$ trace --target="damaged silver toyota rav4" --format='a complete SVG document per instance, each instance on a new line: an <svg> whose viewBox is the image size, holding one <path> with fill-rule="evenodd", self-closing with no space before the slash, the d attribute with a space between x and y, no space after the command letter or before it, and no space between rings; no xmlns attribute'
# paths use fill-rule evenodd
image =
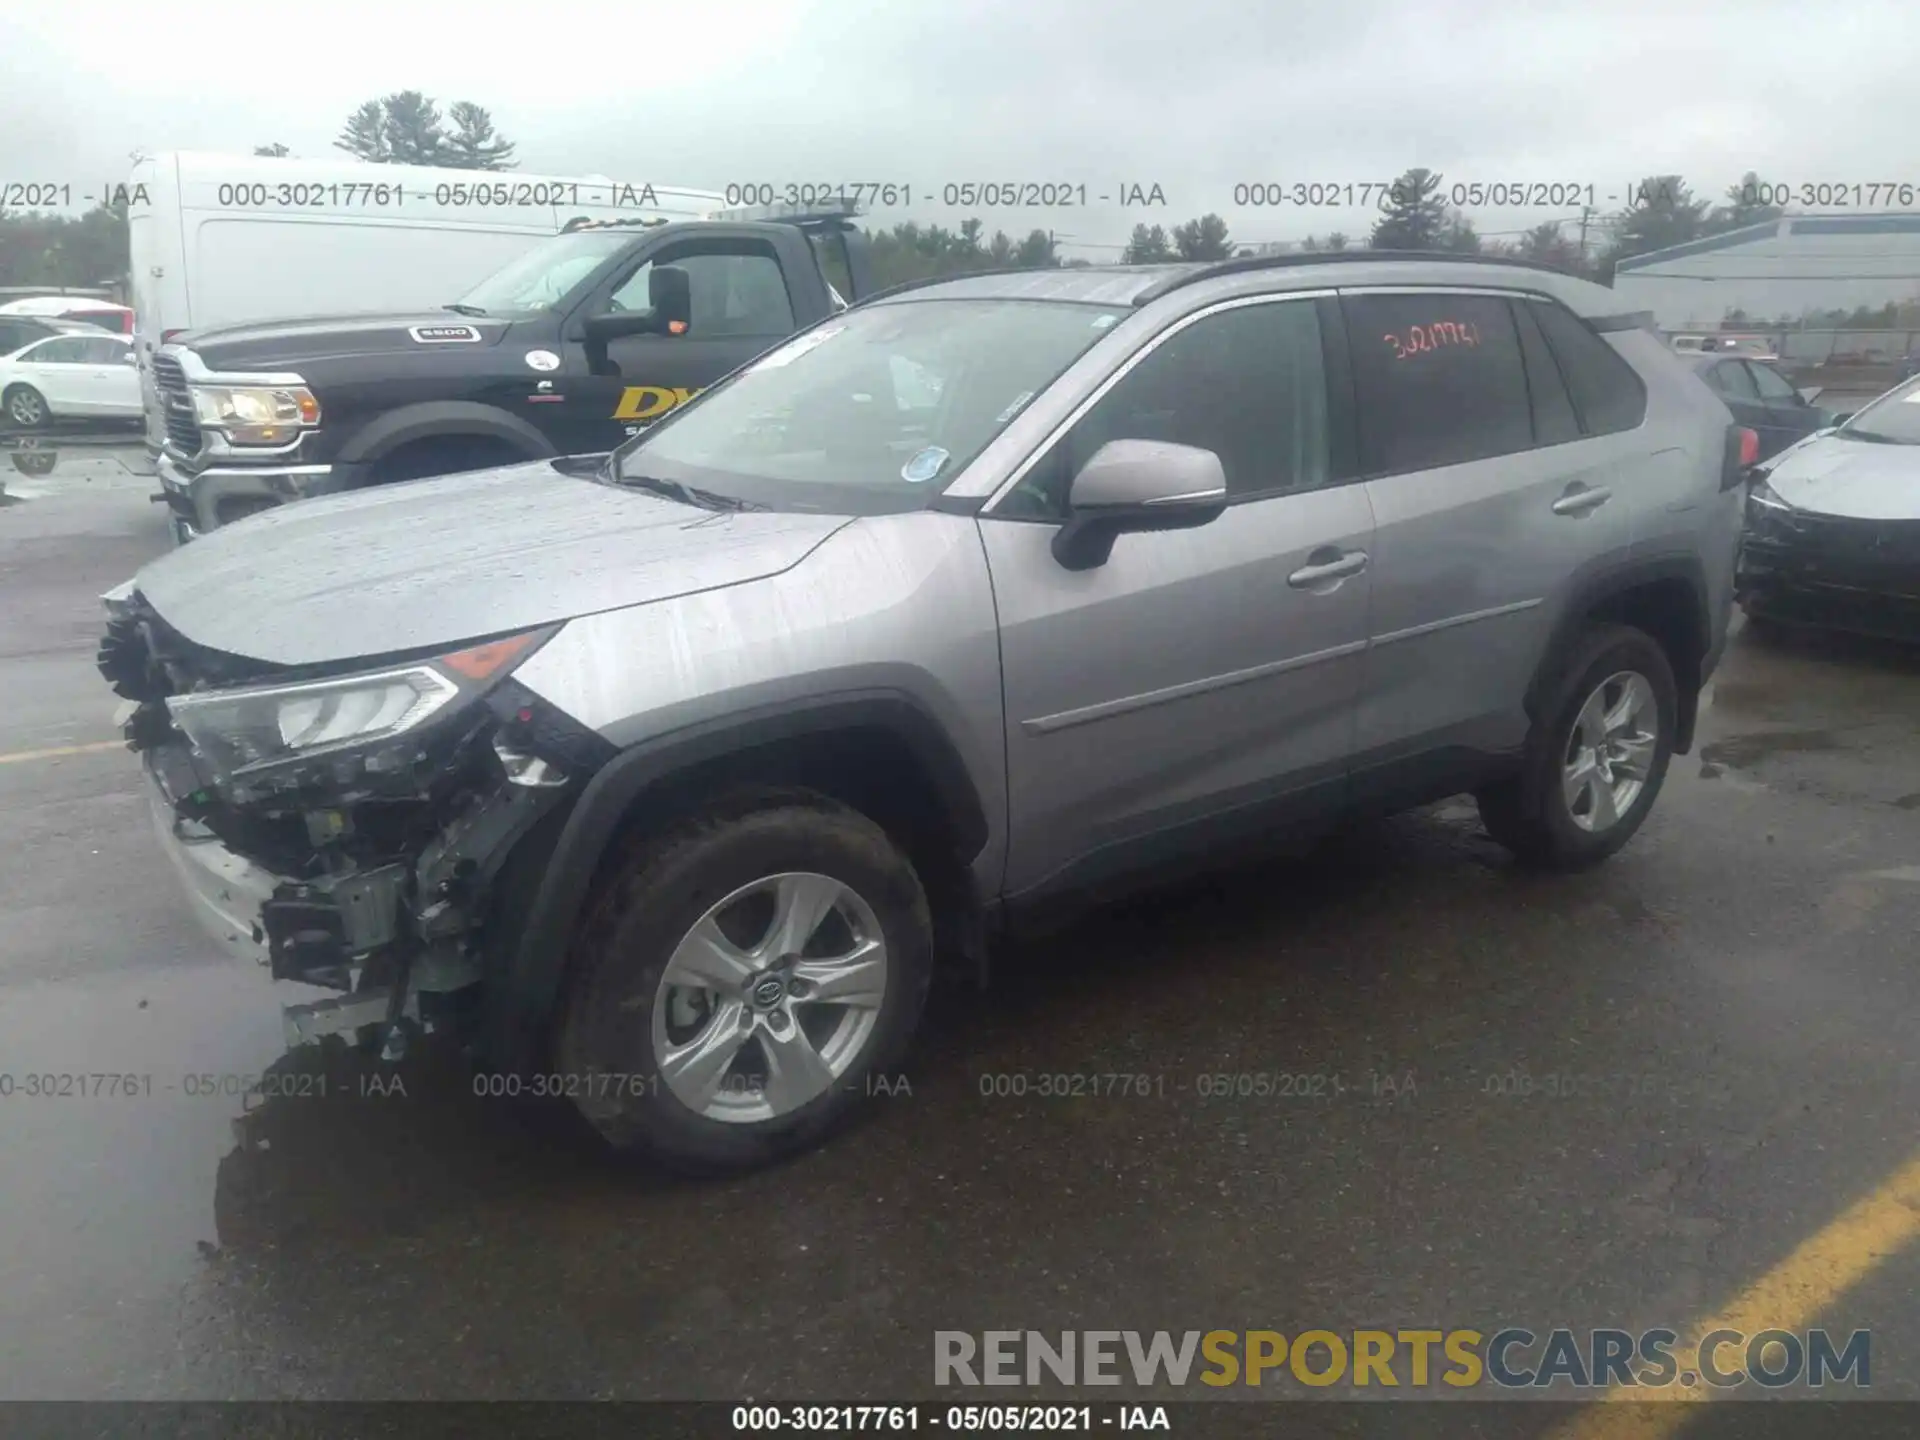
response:
<svg viewBox="0 0 1920 1440"><path fill-rule="evenodd" d="M1743 498L1743 439L1720 402L1600 287L1516 264L1370 254L965 277L887 292L783 342L607 457L541 462L312 500L247 519L155 561L111 595L100 668L133 707L125 731L149 772L158 831L215 934L275 976L340 992L287 1012L290 1041L339 1033L398 1052L419 1026L460 1025L483 1063L569 1096L611 1143L708 1169L748 1166L816 1142L900 1062L920 1019L937 955L979 963L1003 929L1267 841L1470 791L1493 838L1530 862L1573 869L1618 850L1645 820L1724 643ZM622 368L643 377L646 347L700 344L704 316L669 282Z"/></svg>

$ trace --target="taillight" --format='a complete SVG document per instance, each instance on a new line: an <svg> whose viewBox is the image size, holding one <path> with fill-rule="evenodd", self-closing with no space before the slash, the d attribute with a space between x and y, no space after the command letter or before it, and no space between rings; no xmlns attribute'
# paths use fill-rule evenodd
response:
<svg viewBox="0 0 1920 1440"><path fill-rule="evenodd" d="M163 344L169 343L176 335L183 333L184 327L163 329L160 335L160 342Z"/></svg>
<svg viewBox="0 0 1920 1440"><path fill-rule="evenodd" d="M1731 424L1726 432L1723 454L1723 468L1720 488L1723 492L1735 489L1744 484L1752 467L1758 463L1760 456L1759 437L1753 429Z"/></svg>

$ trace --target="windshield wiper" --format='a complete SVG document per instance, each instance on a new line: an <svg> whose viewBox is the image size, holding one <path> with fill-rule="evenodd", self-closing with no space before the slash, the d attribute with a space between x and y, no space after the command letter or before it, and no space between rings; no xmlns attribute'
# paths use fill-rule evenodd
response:
<svg viewBox="0 0 1920 1440"><path fill-rule="evenodd" d="M1869 443L1900 445L1915 443L1873 431L1844 428L1835 433L1840 437L1860 440Z"/></svg>
<svg viewBox="0 0 1920 1440"><path fill-rule="evenodd" d="M609 459L609 477L614 483L648 490L699 508L720 511L742 511L768 508L749 501L689 485L683 482L647 475L612 473L612 463Z"/></svg>
<svg viewBox="0 0 1920 1440"><path fill-rule="evenodd" d="M464 303L445 304L441 308L448 311L468 316L483 317L489 314L484 308Z"/></svg>

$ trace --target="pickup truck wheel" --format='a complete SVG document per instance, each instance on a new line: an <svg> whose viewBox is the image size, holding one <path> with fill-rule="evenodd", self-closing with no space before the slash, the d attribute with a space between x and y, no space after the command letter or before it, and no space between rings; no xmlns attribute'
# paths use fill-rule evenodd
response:
<svg viewBox="0 0 1920 1440"><path fill-rule="evenodd" d="M41 393L28 384L17 384L8 388L0 404L10 422L21 429L37 429L45 425L50 417L49 407Z"/></svg>
<svg viewBox="0 0 1920 1440"><path fill-rule="evenodd" d="M932 928L926 895L910 863L879 826L854 810L808 792L780 791L737 798L634 848L593 901L575 952L556 1048L561 1087L615 1150L641 1150L683 1169L709 1173L748 1169L813 1146L863 1106L870 1076L897 1064L920 1021L933 968Z"/></svg>
<svg viewBox="0 0 1920 1440"><path fill-rule="evenodd" d="M1670 761L1678 711L1676 684L1664 649L1645 632L1617 624L1589 626L1570 646L1545 691L1538 719L1530 733L1519 774L1475 796L1486 831L1525 865L1573 871L1599 862L1625 845L1642 824L1660 790Z"/></svg>

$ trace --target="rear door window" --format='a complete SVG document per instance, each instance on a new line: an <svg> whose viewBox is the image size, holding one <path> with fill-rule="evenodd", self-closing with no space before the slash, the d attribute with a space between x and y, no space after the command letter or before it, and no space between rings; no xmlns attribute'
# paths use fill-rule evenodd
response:
<svg viewBox="0 0 1920 1440"><path fill-rule="evenodd" d="M1645 418L1646 390L1636 371L1601 337L1561 304L1534 300L1528 304L1558 362L1587 435L1604 435L1637 428Z"/></svg>
<svg viewBox="0 0 1920 1440"><path fill-rule="evenodd" d="M83 363L85 359L85 348L88 342L85 337L64 336L48 340L34 347L30 353L22 357L23 363L42 364L46 363L67 364Z"/></svg>
<svg viewBox="0 0 1920 1440"><path fill-rule="evenodd" d="M1581 428L1559 367L1536 323L1532 305L1516 301L1513 311L1517 324L1532 408L1536 442L1541 447L1561 444L1581 438Z"/></svg>
<svg viewBox="0 0 1920 1440"><path fill-rule="evenodd" d="M1738 361L1727 361L1714 366L1710 372L1713 386L1726 395L1745 400L1755 401L1759 399L1758 391L1745 365Z"/></svg>
<svg viewBox="0 0 1920 1440"><path fill-rule="evenodd" d="M1783 378L1764 364L1749 362L1749 368L1761 398L1771 403L1791 405L1799 400L1798 392Z"/></svg>
<svg viewBox="0 0 1920 1440"><path fill-rule="evenodd" d="M1436 291L1344 296L1360 415L1359 436L1363 469L1371 476L1441 467L1523 451L1534 446L1534 421L1519 337L1507 301L1501 297Z"/></svg>

